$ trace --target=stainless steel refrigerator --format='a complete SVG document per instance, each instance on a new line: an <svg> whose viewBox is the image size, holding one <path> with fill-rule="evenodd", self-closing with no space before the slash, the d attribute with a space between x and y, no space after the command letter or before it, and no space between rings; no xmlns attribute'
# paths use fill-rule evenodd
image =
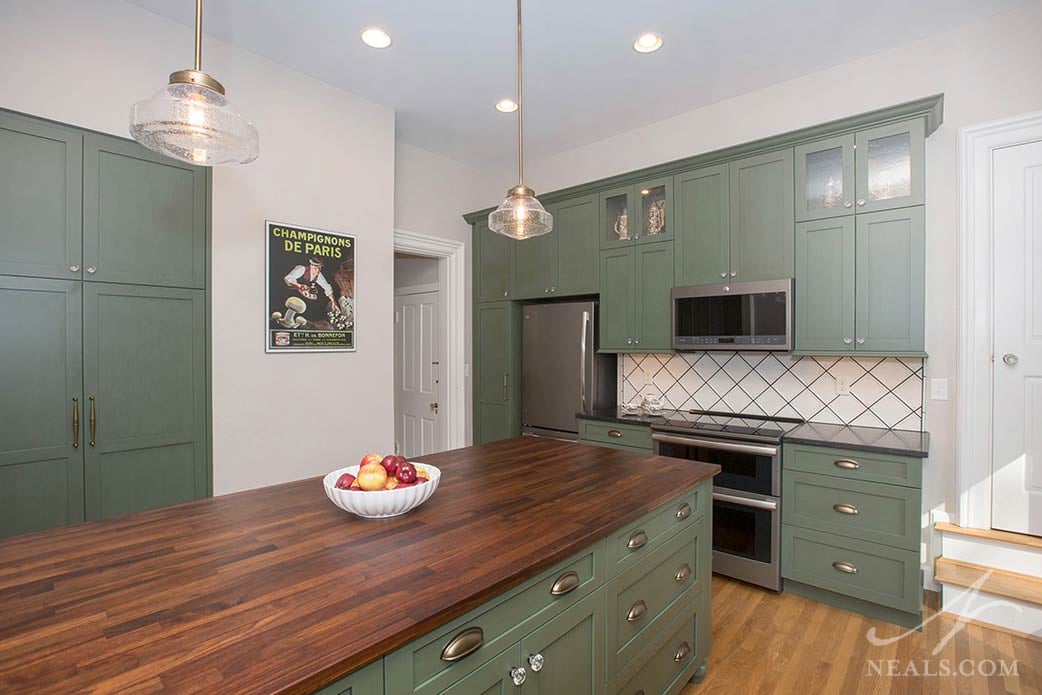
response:
<svg viewBox="0 0 1042 695"><path fill-rule="evenodd" d="M592 301L581 302L530 304L523 306L522 379L522 416L523 434L573 439L578 437L577 413L615 407L617 378L616 356L612 354L597 354L597 303Z"/></svg>

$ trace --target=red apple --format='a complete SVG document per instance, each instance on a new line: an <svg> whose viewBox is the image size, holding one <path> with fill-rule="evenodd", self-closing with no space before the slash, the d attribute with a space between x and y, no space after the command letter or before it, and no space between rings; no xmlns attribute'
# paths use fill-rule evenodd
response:
<svg viewBox="0 0 1042 695"><path fill-rule="evenodd" d="M343 473L338 479L335 484L335 487L339 489L349 489L356 480L356 476L349 473Z"/></svg>
<svg viewBox="0 0 1042 695"><path fill-rule="evenodd" d="M383 490L387 482L388 476L386 471L378 461L364 465L359 471L357 481L362 490L371 491Z"/></svg>
<svg viewBox="0 0 1042 695"><path fill-rule="evenodd" d="M415 467L407 461L398 465L396 474L395 475L401 483L414 483L417 479L417 473Z"/></svg>
<svg viewBox="0 0 1042 695"><path fill-rule="evenodd" d="M397 460L399 457L392 455L384 456L380 463L386 470L389 476L394 476L396 472L398 464Z"/></svg>
<svg viewBox="0 0 1042 695"><path fill-rule="evenodd" d="M359 467L360 469L364 466L371 463L379 464L382 460L382 458L379 454L375 453L367 453L361 460Z"/></svg>

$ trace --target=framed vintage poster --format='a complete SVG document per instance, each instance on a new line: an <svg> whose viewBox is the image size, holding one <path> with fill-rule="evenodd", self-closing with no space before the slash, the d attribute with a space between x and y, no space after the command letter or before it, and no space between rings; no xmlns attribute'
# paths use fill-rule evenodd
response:
<svg viewBox="0 0 1042 695"><path fill-rule="evenodd" d="M266 259L267 313L266 352L339 352L355 350L355 261L356 237L347 234L270 221L266 222Z"/></svg>

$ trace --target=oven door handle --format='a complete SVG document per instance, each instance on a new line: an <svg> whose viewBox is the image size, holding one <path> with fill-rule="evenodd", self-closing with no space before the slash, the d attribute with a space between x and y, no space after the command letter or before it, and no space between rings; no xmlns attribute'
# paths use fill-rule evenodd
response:
<svg viewBox="0 0 1042 695"><path fill-rule="evenodd" d="M770 500L763 500L741 497L718 492L712 492L712 499L716 501L726 502L742 506L772 511L776 511L778 507L778 502Z"/></svg>
<svg viewBox="0 0 1042 695"><path fill-rule="evenodd" d="M773 446L746 444L723 441L671 435L658 433L652 433L652 441L691 446L698 446L726 451L773 457L778 454L778 448Z"/></svg>

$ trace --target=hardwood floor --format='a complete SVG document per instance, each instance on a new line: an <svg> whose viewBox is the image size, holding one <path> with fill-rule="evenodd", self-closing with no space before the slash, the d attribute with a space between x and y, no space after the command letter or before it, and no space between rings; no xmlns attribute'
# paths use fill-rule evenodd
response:
<svg viewBox="0 0 1042 695"><path fill-rule="evenodd" d="M964 624L934 656L935 649L958 624L955 618L942 614L927 622L922 632L914 632L899 641L876 647L865 636L872 627L881 640L903 634L905 629L789 594L775 594L746 584L713 575L713 642L706 679L699 686L688 685L680 695L738 694L757 695L797 693L801 695L903 694L1000 694L1037 695L1042 692L1042 642L973 624ZM952 673L966 667L970 675L940 675L947 666ZM1016 661L1016 675L1002 673L1003 663L1011 669ZM926 619L936 614L934 606L926 605Z"/></svg>

